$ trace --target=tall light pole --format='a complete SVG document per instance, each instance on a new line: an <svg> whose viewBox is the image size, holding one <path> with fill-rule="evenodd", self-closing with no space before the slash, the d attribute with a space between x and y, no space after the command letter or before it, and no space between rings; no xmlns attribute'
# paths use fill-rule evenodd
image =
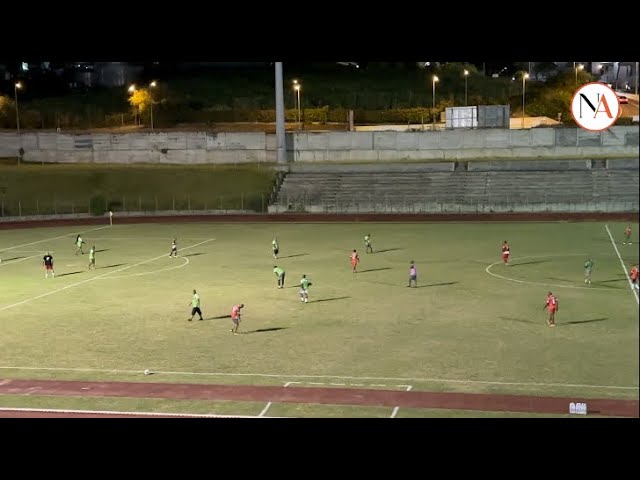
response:
<svg viewBox="0 0 640 480"><path fill-rule="evenodd" d="M283 62L274 62L275 76L275 92L276 114L276 136L277 158L277 163L286 163L286 157L285 113L284 96L283 73Z"/></svg>
<svg viewBox="0 0 640 480"><path fill-rule="evenodd" d="M523 73L522 80L522 111L523 109L522 116L522 129L526 128L525 127L525 85L526 79L530 78L528 73Z"/></svg>
<svg viewBox="0 0 640 480"><path fill-rule="evenodd" d="M576 66L574 61L575 79L575 86L577 89L578 81L578 71L584 69L584 65L582 64L580 64Z"/></svg>
<svg viewBox="0 0 640 480"><path fill-rule="evenodd" d="M17 134L20 139L20 121L19 117L18 98L18 89L22 89L22 85L20 82L16 82L14 86L15 103L16 109Z"/></svg>
<svg viewBox="0 0 640 480"><path fill-rule="evenodd" d="M150 87L149 91L150 101L150 115L151 131L155 130L154 129L153 114L153 98L152 89L157 85L156 81L152 81L149 85Z"/></svg>
<svg viewBox="0 0 640 480"><path fill-rule="evenodd" d="M468 106L468 79L469 71L465 69L464 71L465 83L465 106Z"/></svg>
<svg viewBox="0 0 640 480"><path fill-rule="evenodd" d="M301 108L300 97L301 85L296 78L293 81L293 88L296 93L297 97L297 112L299 128L301 125Z"/></svg>
<svg viewBox="0 0 640 480"><path fill-rule="evenodd" d="M135 84L133 84L128 87L128 92L132 93L132 94L136 91L136 87ZM134 124L137 125L137 108L134 114Z"/></svg>
<svg viewBox="0 0 640 480"><path fill-rule="evenodd" d="M440 81L439 80L438 77L434 75L432 79L432 98L433 118L433 127L435 130L436 110L435 112L436 105L435 94L436 82Z"/></svg>

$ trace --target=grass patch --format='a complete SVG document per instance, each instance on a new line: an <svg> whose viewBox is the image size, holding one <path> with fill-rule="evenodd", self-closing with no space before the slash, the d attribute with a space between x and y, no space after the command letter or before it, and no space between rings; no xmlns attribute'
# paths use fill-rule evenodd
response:
<svg viewBox="0 0 640 480"><path fill-rule="evenodd" d="M241 209L265 212L270 192L275 180L275 172L270 166L258 165L225 165L221 166L205 165L188 166L180 165L69 165L63 164L43 165L25 164L18 166L0 164L0 191L4 216L67 213L86 213L91 209L94 214L110 208L115 212L131 211L180 210L232 210Z"/></svg>

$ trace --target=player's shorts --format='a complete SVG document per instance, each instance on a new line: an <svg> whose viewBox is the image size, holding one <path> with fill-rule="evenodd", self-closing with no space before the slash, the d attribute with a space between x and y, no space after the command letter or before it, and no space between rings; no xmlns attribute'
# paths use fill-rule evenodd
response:
<svg viewBox="0 0 640 480"><path fill-rule="evenodd" d="M95 264L95 258L91 258L90 261L91 264Z"/></svg>
<svg viewBox="0 0 640 480"><path fill-rule="evenodd" d="M198 315L202 316L202 313L199 307L193 307L191 313L192 317L193 316L197 313Z"/></svg>
<svg viewBox="0 0 640 480"><path fill-rule="evenodd" d="M273 252L276 256L279 252L279 249L278 248L274 248L273 251Z"/></svg>
<svg viewBox="0 0 640 480"><path fill-rule="evenodd" d="M355 267L358 263L358 261L356 260L352 260L351 263L351 265Z"/></svg>
<svg viewBox="0 0 640 480"><path fill-rule="evenodd" d="M236 326L239 325L240 321L240 319L238 318L233 318L232 316L232 320L233 322Z"/></svg>
<svg viewBox="0 0 640 480"><path fill-rule="evenodd" d="M550 314L552 314L556 312L557 308L551 308L551 307L548 309Z"/></svg>
<svg viewBox="0 0 640 480"><path fill-rule="evenodd" d="M509 252L504 252L502 255L503 258L508 258L510 254Z"/></svg>
<svg viewBox="0 0 640 480"><path fill-rule="evenodd" d="M46 270L53 270L53 265L45 265Z"/></svg>
<svg viewBox="0 0 640 480"><path fill-rule="evenodd" d="M417 281L417 275L410 275L409 278L410 281Z"/></svg>
<svg viewBox="0 0 640 480"><path fill-rule="evenodd" d="M586 269L585 272L585 276L589 276L591 275L592 271L588 269Z"/></svg>
<svg viewBox="0 0 640 480"><path fill-rule="evenodd" d="M307 295L308 294L308 290L304 289L301 288L299 292L301 294Z"/></svg>

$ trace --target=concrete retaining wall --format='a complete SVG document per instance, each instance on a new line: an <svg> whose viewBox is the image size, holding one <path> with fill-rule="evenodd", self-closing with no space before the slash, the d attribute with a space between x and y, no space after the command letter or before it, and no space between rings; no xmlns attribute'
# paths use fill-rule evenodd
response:
<svg viewBox="0 0 640 480"><path fill-rule="evenodd" d="M566 158L638 158L640 150L638 128L633 126L625 127L620 126L596 133L570 128L543 128L523 130L463 130L411 132L379 131L357 132L287 133L287 161L295 163L339 162L361 162L384 163L396 161L433 161L448 162L471 159ZM90 163L164 163L186 164L207 163L272 163L276 161L276 136L258 132L234 133L186 132L173 132L110 134L23 133L18 137L17 133L4 131L0 135L0 157L16 157L20 148L24 150L24 160L29 162Z"/></svg>

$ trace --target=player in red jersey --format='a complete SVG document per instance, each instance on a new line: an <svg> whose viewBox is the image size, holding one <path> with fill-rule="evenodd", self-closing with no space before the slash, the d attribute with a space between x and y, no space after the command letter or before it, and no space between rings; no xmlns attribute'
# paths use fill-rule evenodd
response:
<svg viewBox="0 0 640 480"><path fill-rule="evenodd" d="M509 257L510 253L510 248L508 243L505 239L501 247L502 256L502 260L505 266L509 265L508 264Z"/></svg>
<svg viewBox="0 0 640 480"><path fill-rule="evenodd" d="M638 280L638 267L637 265L633 265L630 271L630 277L632 284L632 288L634 288L637 290L639 289Z"/></svg>
<svg viewBox="0 0 640 480"><path fill-rule="evenodd" d="M354 249L350 255L350 260L352 268L352 273L357 273L357 266L359 262L359 256L356 250Z"/></svg>
<svg viewBox="0 0 640 480"><path fill-rule="evenodd" d="M550 317L547 323L551 327L555 327L555 312L557 312L559 308L559 304L557 298L551 293L553 292L548 292L548 294L545 305L544 304L543 310L548 309Z"/></svg>
<svg viewBox="0 0 640 480"><path fill-rule="evenodd" d="M233 306L231 314L231 318L234 326L233 327L230 331L234 334L236 335L238 334L238 330L241 319L241 314L240 309L244 308L244 304L237 304Z"/></svg>

